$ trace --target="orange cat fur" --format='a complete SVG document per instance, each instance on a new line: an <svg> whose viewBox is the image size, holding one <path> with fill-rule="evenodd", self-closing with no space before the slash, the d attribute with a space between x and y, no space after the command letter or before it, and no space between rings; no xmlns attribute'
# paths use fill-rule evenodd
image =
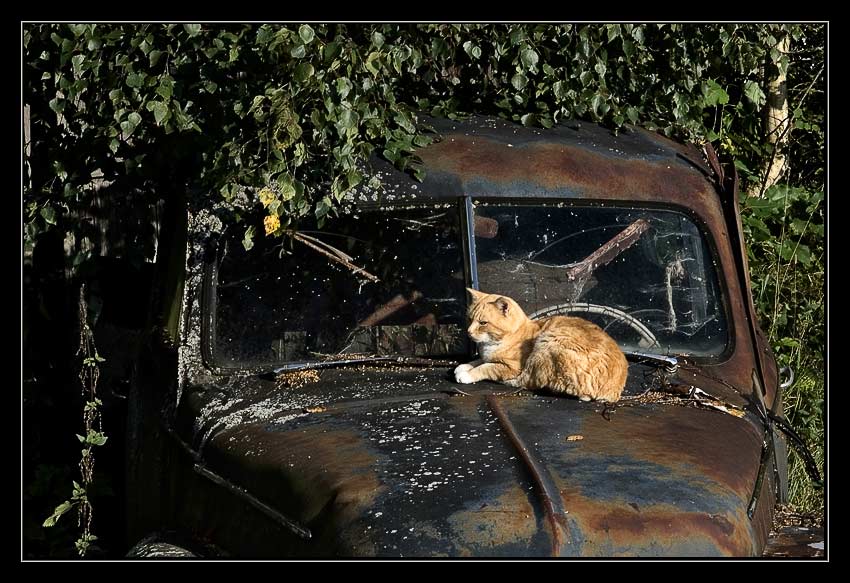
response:
<svg viewBox="0 0 850 583"><path fill-rule="evenodd" d="M510 385L534 390L545 388L575 396L584 401L595 400L614 402L620 398L627 376L628 364L624 355L614 340L598 326L581 318L557 316L531 321L514 300L505 296L489 294L469 289L470 298L468 334L478 345L481 359L458 366L454 372L458 383L471 383L487 379L504 382Z"/></svg>

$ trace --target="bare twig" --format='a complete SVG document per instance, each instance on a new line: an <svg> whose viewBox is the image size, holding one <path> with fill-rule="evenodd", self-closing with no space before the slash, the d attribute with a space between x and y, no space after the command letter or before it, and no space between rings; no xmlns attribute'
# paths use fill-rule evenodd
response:
<svg viewBox="0 0 850 583"><path fill-rule="evenodd" d="M368 272L363 268L355 265L348 260L344 259L345 254L342 252L325 243L321 246L310 241L316 241L316 239L311 237L307 237L302 234L297 232L289 233L291 237L327 257L333 261L341 264L350 270L355 274L363 277L371 281L376 283L380 281L377 277ZM334 252L330 252L323 247L334 249Z"/></svg>

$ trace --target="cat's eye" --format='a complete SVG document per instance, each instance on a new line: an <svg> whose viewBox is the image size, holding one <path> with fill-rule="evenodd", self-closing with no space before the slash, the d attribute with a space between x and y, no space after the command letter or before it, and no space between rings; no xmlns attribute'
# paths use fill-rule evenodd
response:
<svg viewBox="0 0 850 583"><path fill-rule="evenodd" d="M488 324L488 322L486 321L478 321L479 325L483 326Z"/></svg>

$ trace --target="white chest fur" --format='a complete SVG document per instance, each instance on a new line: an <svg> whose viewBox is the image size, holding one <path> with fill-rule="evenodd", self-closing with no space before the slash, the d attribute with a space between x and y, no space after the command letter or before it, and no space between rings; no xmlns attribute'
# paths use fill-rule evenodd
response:
<svg viewBox="0 0 850 583"><path fill-rule="evenodd" d="M478 352L482 361L489 362L493 354L498 350L500 343L496 342L477 342Z"/></svg>

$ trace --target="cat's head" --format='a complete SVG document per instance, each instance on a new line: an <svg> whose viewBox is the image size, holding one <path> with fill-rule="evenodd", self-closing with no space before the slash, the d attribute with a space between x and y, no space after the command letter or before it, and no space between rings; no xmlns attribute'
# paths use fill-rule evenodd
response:
<svg viewBox="0 0 850 583"><path fill-rule="evenodd" d="M469 321L468 334L474 342L498 342L503 338L519 329L527 317L521 308L513 299L506 296L495 294L490 294L467 288L469 299L468 317Z"/></svg>

